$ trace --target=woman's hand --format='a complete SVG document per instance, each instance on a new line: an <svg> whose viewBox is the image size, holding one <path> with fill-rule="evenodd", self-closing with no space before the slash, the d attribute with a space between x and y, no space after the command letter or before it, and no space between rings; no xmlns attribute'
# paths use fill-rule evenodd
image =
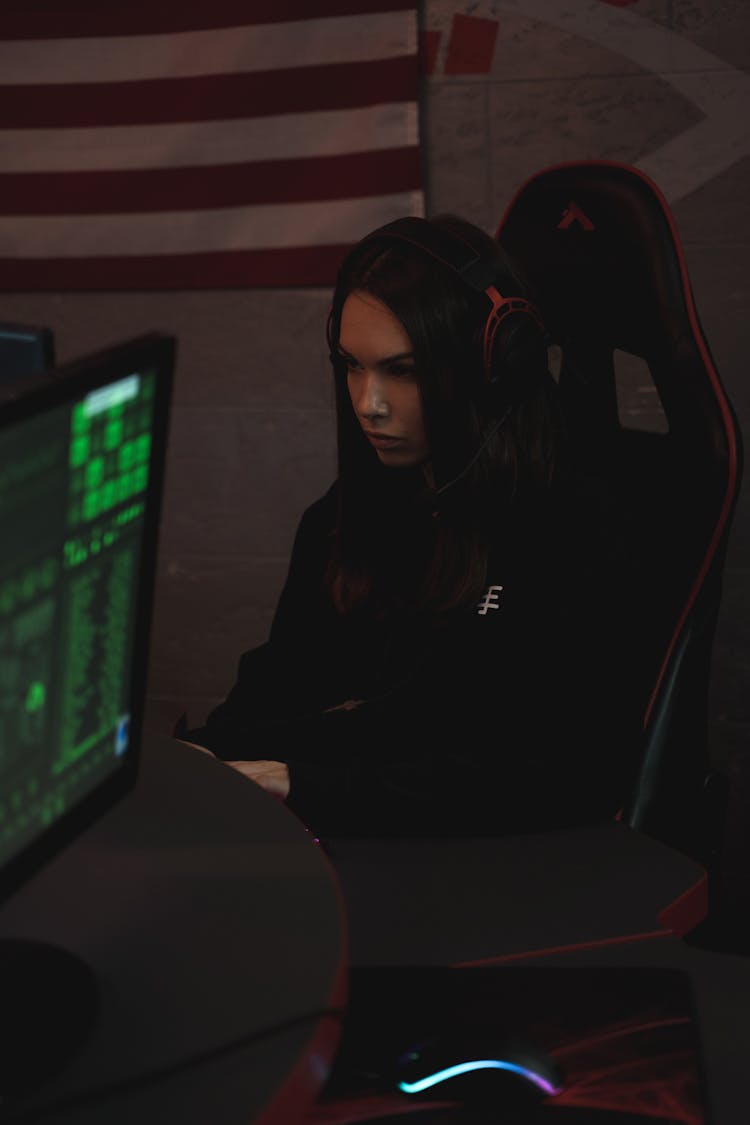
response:
<svg viewBox="0 0 750 1125"><path fill-rule="evenodd" d="M224 763L258 784L274 796L282 800L288 796L290 789L290 780L288 766L284 763L267 760L257 760L253 761L225 761ZM176 739L184 744L192 747L210 756L216 757L209 749L183 739Z"/></svg>
<svg viewBox="0 0 750 1125"><path fill-rule="evenodd" d="M288 767L285 763L267 760L257 760L253 761L229 761L225 763L259 785L274 796L282 800L288 796L290 789L290 779Z"/></svg>

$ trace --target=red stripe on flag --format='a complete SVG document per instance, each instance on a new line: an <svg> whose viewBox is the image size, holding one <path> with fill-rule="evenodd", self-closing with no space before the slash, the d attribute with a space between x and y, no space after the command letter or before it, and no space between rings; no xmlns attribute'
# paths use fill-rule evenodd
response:
<svg viewBox="0 0 750 1125"><path fill-rule="evenodd" d="M29 50L28 85L0 85L0 128L12 131L17 143L16 171L0 176L0 203L6 254L0 261L0 288L17 290L206 288L330 284L346 247L326 244L343 235L337 228L337 207L341 206L343 231L380 225L394 208L421 209L420 161L416 135L419 76L415 0L290 0L218 0L214 2L133 0L127 5L97 4L92 0L29 0L0 14L0 35L12 55L14 38L52 40L53 59L44 51ZM169 64L142 73L154 76L128 81L127 60L138 47L126 38L117 52L117 81L86 82L85 49L89 37L175 34L173 43L149 43L154 58L183 58L180 33L200 29L243 27L247 41L264 22L275 25L265 72L242 72L232 32L212 38L211 74L169 77ZM351 47L375 25L386 47L411 53L383 60L357 61ZM244 148L227 149L245 120L255 120L259 142L271 128L275 144L253 159ZM333 131L296 160L290 156L317 123L314 113L333 112ZM96 223L96 245L107 257L93 255L74 233L90 220ZM328 61L305 67L298 48L301 21L314 58ZM371 108L376 140L346 110ZM151 234L169 222L165 212L176 212L161 255ZM38 133L49 129L54 156L47 171ZM128 141L140 147L124 159L132 168L118 168L118 146ZM332 37L328 17L347 16L343 38ZM285 217L258 230L259 207ZM85 129L101 129L88 139L97 151L75 148L86 141ZM174 143L184 160L202 163L175 167ZM77 81L45 83L43 78L68 74ZM299 238L314 245L290 249L283 242ZM316 227L303 226L308 204ZM46 241L41 241L39 224L48 221ZM214 152L230 159L232 163L215 163ZM327 155L310 156L319 146ZM59 72L52 65L59 50Z"/></svg>
<svg viewBox="0 0 750 1125"><path fill-rule="evenodd" d="M452 26L444 69L444 74L487 74L491 67L499 23L495 20L466 16L458 14L453 17Z"/></svg>
<svg viewBox="0 0 750 1125"><path fill-rule="evenodd" d="M176 211L354 198L421 188L419 149L412 147L323 157L201 167L69 173L36 173L0 174L0 196L3 213L10 215L68 215Z"/></svg>
<svg viewBox="0 0 750 1125"><path fill-rule="evenodd" d="M87 84L57 84L37 86L0 86L0 128L85 127L204 121L341 109L413 100L417 75L417 55L384 60L333 64L250 73L111 83Z"/></svg>
<svg viewBox="0 0 750 1125"><path fill-rule="evenodd" d="M283 247L260 250L146 257L115 257L92 259L46 259L24 260L0 258L0 290L29 291L54 291L66 289L95 290L163 289L180 290L212 288L310 286L333 285L341 260L353 244L337 244L301 247Z"/></svg>
<svg viewBox="0 0 750 1125"><path fill-rule="evenodd" d="M308 20L361 14L409 11L414 8L413 0L327 0L322 3L300 0L216 0L210 3L170 0L156 3L152 0L131 0L127 3L63 3L59 0L26 0L23 6L7 4L0 14L0 39L96 37L155 34L258 24Z"/></svg>

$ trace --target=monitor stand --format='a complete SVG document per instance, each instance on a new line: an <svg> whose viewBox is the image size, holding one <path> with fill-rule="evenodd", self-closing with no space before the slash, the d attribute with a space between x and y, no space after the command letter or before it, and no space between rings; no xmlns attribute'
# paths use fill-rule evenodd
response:
<svg viewBox="0 0 750 1125"><path fill-rule="evenodd" d="M93 971L80 957L58 946L30 939L0 939L0 1098L33 1092L62 1069L86 1041L93 1027L98 1009L98 988Z"/></svg>

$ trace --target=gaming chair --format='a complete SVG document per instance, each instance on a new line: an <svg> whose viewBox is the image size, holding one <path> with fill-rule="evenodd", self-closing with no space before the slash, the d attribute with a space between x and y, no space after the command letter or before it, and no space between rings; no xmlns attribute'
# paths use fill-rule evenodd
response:
<svg viewBox="0 0 750 1125"><path fill-rule="evenodd" d="M574 455L582 467L607 476L614 486L633 551L645 561L644 584L655 592L652 627L644 639L643 665L648 701L643 714L643 748L635 784L619 815L624 822L708 864L720 849L728 784L709 753L708 706L713 638L720 604L727 542L742 474L742 442L736 416L717 371L696 310L682 246L668 205L658 186L634 167L607 161L584 161L543 168L519 188L494 234L516 260L532 285L553 346L560 352L559 386ZM617 352L644 360L658 395L666 424L659 432L639 428L618 408Z"/></svg>

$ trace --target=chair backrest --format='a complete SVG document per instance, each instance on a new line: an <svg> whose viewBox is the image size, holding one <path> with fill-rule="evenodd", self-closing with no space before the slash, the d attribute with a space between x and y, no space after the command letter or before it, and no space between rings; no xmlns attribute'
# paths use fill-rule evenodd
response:
<svg viewBox="0 0 750 1125"><path fill-rule="evenodd" d="M644 640L642 673L646 684L640 764L632 793L624 795L620 819L703 860L715 845L721 822L711 821L709 792L715 778L709 745L708 706L713 639L720 601L727 542L742 473L742 442L736 416L715 365L697 313L683 250L671 211L659 188L635 167L607 161L585 161L547 167L529 179L510 202L495 235L517 261L532 284L553 345L560 349L559 387L574 448L581 463L610 478L620 500L633 548L645 562L644 585L651 592L652 620ZM663 411L664 428L638 428L637 417L621 416L617 383L618 353L638 357L647 367Z"/></svg>

